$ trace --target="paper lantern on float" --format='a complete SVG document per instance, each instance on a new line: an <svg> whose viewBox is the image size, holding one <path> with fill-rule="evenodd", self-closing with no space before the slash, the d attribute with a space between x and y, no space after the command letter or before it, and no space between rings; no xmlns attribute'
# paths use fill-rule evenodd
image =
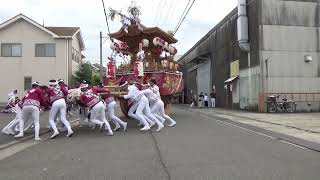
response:
<svg viewBox="0 0 320 180"><path fill-rule="evenodd" d="M159 46L164 47L166 42L162 39L158 37L156 37L153 39L153 43L155 46Z"/></svg>
<svg viewBox="0 0 320 180"><path fill-rule="evenodd" d="M149 47L149 40L147 39L142 39L142 46L145 47Z"/></svg>
<svg viewBox="0 0 320 180"><path fill-rule="evenodd" d="M126 50L128 47L127 43L125 42L121 42L120 46L121 50Z"/></svg>
<svg viewBox="0 0 320 180"><path fill-rule="evenodd" d="M156 46L160 45L159 44L159 40L160 38L159 37L155 37L153 40L153 44Z"/></svg>
<svg viewBox="0 0 320 180"><path fill-rule="evenodd" d="M169 52L174 55L175 54L177 53L177 49L174 47L170 47Z"/></svg>
<svg viewBox="0 0 320 180"><path fill-rule="evenodd" d="M115 42L111 42L110 47L114 52L116 50L119 49L119 45Z"/></svg>
<svg viewBox="0 0 320 180"><path fill-rule="evenodd" d="M160 46L164 47L166 42L160 38Z"/></svg>
<svg viewBox="0 0 320 180"><path fill-rule="evenodd" d="M177 54L177 50L174 46L173 49L173 54Z"/></svg>

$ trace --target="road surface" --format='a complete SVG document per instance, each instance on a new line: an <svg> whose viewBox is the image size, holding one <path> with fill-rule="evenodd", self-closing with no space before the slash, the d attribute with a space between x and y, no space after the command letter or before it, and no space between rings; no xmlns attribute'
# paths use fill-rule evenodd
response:
<svg viewBox="0 0 320 180"><path fill-rule="evenodd" d="M142 132L137 129L135 120L128 120L129 127L127 132L117 131L114 136L110 137L103 133L86 129L75 128L75 134L71 139L60 136L52 141L47 139L49 135L42 135L43 140L39 142L29 140L0 151L0 179L5 180L9 179L16 180L89 180L168 180L211 180L226 179L231 180L236 179L251 180L316 180L320 178L320 156L319 152L314 151L283 142L271 137L266 136L216 120L205 115L188 111L188 109L180 106L174 106L172 117L177 120L177 126L172 128L167 127L160 132Z"/></svg>

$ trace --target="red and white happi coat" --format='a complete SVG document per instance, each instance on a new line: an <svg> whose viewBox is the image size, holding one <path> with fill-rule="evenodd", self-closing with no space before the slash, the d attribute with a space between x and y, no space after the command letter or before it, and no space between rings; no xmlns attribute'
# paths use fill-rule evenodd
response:
<svg viewBox="0 0 320 180"><path fill-rule="evenodd" d="M86 90L88 91L82 93L80 97L80 101L82 104L90 109L94 107L94 106L100 102L100 98L95 91L90 90Z"/></svg>
<svg viewBox="0 0 320 180"><path fill-rule="evenodd" d="M42 90L38 87L39 88L35 88L28 91L27 92L23 99L22 100L22 107L30 105L36 106L36 107L40 108L41 105L44 105L44 94L43 90Z"/></svg>
<svg viewBox="0 0 320 180"><path fill-rule="evenodd" d="M65 98L68 95L68 91L64 84L60 84L58 85L54 88L53 89L49 89L48 92L49 103L52 104L54 101Z"/></svg>

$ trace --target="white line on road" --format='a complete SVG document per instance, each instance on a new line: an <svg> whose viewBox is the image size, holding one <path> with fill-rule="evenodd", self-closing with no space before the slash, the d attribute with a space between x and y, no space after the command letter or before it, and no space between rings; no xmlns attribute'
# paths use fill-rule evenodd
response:
<svg viewBox="0 0 320 180"><path fill-rule="evenodd" d="M19 152L25 149L35 145L39 143L39 141L35 141L32 139L33 140L28 140L28 141L17 144L13 146L12 146L0 151L0 160L2 160Z"/></svg>
<svg viewBox="0 0 320 180"><path fill-rule="evenodd" d="M3 145L1 145L0 156L0 160L4 159L28 148L37 144L41 142L41 141L35 141L33 138L33 135L29 135L31 136L27 136L20 140L16 140ZM78 118L69 122L71 123L69 124L74 124L80 120L80 118ZM41 135L49 133L49 131L44 131L46 132L42 132ZM42 141L49 139L47 137L46 139L42 139Z"/></svg>
<svg viewBox="0 0 320 180"><path fill-rule="evenodd" d="M292 143L284 140L278 140L282 142L293 146L296 147L307 150L308 148L301 146L297 144Z"/></svg>
<svg viewBox="0 0 320 180"><path fill-rule="evenodd" d="M258 134L271 139L275 140L279 139L279 141L286 144L291 145L298 148L306 150L309 148L304 147L294 143L289 142L285 140L280 139L269 135L267 135L263 133L259 132L246 128L240 126L227 122L223 121L213 118L214 119L219 122L230 125L231 126L239 128L253 133ZM210 117L206 115L201 114L199 115L207 119L213 119L211 118Z"/></svg>

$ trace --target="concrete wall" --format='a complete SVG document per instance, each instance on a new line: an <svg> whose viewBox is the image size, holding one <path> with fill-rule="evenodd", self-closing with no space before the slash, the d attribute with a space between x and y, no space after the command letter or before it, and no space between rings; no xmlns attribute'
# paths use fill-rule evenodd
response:
<svg viewBox="0 0 320 180"><path fill-rule="evenodd" d="M259 27L260 35L261 62L267 60L267 66L263 65L264 82L265 92L272 92L277 93L281 92L288 93L320 93L320 12L320 6L318 0L302 0L298 1L278 0L261 0L262 4L262 12L261 23ZM311 55L313 59L312 61L308 63L304 61L306 55ZM320 101L320 98L315 97ZM306 107L301 107L302 109Z"/></svg>
<svg viewBox="0 0 320 180"><path fill-rule="evenodd" d="M260 82L260 74L261 76L260 66L255 66L255 67L242 70L240 70L239 80L240 88L240 108L242 109L246 109L257 110L258 108L258 99L259 93L261 89Z"/></svg>
<svg viewBox="0 0 320 180"><path fill-rule="evenodd" d="M0 102L7 102L7 94L14 89L19 89L19 96L24 95L24 76L32 76L32 81L38 81L42 84L47 84L51 78L62 78L67 79L66 64L66 41L63 39L54 39L47 33L23 20L20 20L15 23L8 26L0 30L0 43L22 43L22 57L0 57L0 77L2 77L0 92ZM35 43L56 43L56 57L35 57Z"/></svg>

